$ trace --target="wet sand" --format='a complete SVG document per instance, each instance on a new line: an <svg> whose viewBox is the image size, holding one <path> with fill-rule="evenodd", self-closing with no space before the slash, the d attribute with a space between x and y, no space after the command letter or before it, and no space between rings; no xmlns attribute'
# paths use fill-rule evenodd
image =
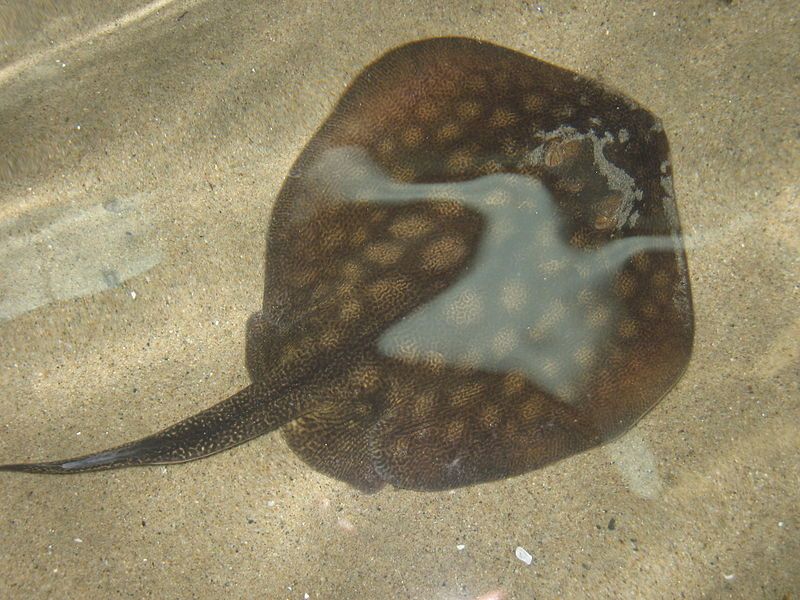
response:
<svg viewBox="0 0 800 600"><path fill-rule="evenodd" d="M697 325L693 361L681 382L632 432L616 442L522 477L443 493L395 491L364 495L314 471L293 455L279 435L267 436L214 458L184 465L60 477L0 474L0 597L309 598L784 598L800 593L800 402L799 381L800 80L800 12L794 2L737 2L564 3L378 4L367 11L362 3L165 2L127 6L75 1L62 5L60 14L0 8L0 140L0 462L70 456L143 436L222 399L245 384L244 323L261 302L265 235L272 202L293 161L356 73L388 49L411 40L440 35L463 35L490 40L604 81L641 102L662 118L672 146L674 181L684 231L692 240L689 256ZM514 556L519 545L533 557L529 566Z"/></svg>

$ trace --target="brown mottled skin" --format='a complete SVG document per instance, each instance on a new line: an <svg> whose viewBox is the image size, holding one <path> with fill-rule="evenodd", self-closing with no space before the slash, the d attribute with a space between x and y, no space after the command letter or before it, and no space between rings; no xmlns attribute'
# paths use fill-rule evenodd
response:
<svg viewBox="0 0 800 600"><path fill-rule="evenodd" d="M247 322L247 367L253 383L220 403L154 435L106 451L64 461L1 466L4 471L64 473L189 461L214 454L280 428L291 448L313 467L367 492L386 485L426 490L446 489L520 474L605 442L629 429L671 389L689 362L693 336L691 295L672 187L667 140L656 118L631 100L578 75L511 50L461 37L415 42L388 52L357 77L297 160L276 201L269 227L263 308Z"/></svg>

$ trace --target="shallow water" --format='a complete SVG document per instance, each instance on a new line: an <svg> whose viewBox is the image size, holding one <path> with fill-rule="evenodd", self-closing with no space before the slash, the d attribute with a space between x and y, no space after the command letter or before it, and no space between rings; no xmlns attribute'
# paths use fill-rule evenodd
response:
<svg viewBox="0 0 800 600"><path fill-rule="evenodd" d="M262 300L264 242L271 205L294 160L357 72L392 46L433 35L464 35L487 39L601 80L644 104L662 119L672 147L675 191L688 248L697 326L693 359L678 386L634 429L618 441L521 477L437 494L391 490L367 496L310 469L274 434L213 458L184 465L53 478L3 474L0 507L0 596L209 597L325 598L738 597L781 598L800 589L798 382L800 319L797 308L800 148L796 57L800 51L800 15L792 2L663 2L626 10L616 5L542 3L450 9L421 3L383 7L368 15L357 2L298 9L292 4L142 3L135 9L74 1L57 16L42 10L0 8L0 32L9 43L0 50L0 285L0 461L69 456L140 437L206 407L246 384L244 323Z"/></svg>

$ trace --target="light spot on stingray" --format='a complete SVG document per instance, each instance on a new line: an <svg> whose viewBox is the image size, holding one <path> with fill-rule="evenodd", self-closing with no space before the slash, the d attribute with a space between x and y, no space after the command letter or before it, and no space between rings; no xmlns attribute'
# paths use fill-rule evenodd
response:
<svg viewBox="0 0 800 600"><path fill-rule="evenodd" d="M430 369L435 373L440 373L446 365L445 357L439 352L429 352L424 353L424 360Z"/></svg>
<svg viewBox="0 0 800 600"><path fill-rule="evenodd" d="M393 179L397 181L402 182L408 183L414 181L417 175L415 170L411 167L407 165L395 165L391 170L391 174Z"/></svg>
<svg viewBox="0 0 800 600"><path fill-rule="evenodd" d="M558 234L551 226L543 226L535 231L533 240L536 246L540 248L549 248L556 247L559 242Z"/></svg>
<svg viewBox="0 0 800 600"><path fill-rule="evenodd" d="M348 298L352 298L357 291L356 287L352 282L344 281L339 284L334 286L335 290L335 294L341 299Z"/></svg>
<svg viewBox="0 0 800 600"><path fill-rule="evenodd" d="M589 308L587 312L587 322L590 327L595 328L603 327L609 322L610 316L610 311L604 304L598 304Z"/></svg>
<svg viewBox="0 0 800 600"><path fill-rule="evenodd" d="M411 239L423 236L430 232L433 228L433 223L429 218L418 215L409 215L398 217L389 227L389 232L397 238L406 239Z"/></svg>
<svg viewBox="0 0 800 600"><path fill-rule="evenodd" d="M366 241L368 234L367 230L363 227L359 227L352 232L350 239L350 243L351 247L359 247Z"/></svg>
<svg viewBox="0 0 800 600"><path fill-rule="evenodd" d="M508 280L503 286L501 296L501 301L506 310L511 311L518 311L523 309L526 304L528 293L527 287L519 278Z"/></svg>
<svg viewBox="0 0 800 600"><path fill-rule="evenodd" d="M576 387L566 382L562 382L556 386L555 391L556 397L563 402L571 404L575 403L578 399L578 396Z"/></svg>
<svg viewBox="0 0 800 600"><path fill-rule="evenodd" d="M637 285L636 284L636 279L632 274L627 271L621 271L615 276L614 285L614 291L620 298L630 298L635 293Z"/></svg>
<svg viewBox="0 0 800 600"><path fill-rule="evenodd" d="M495 159L490 159L481 165L478 170L481 175L488 175L502 172L503 168L501 164Z"/></svg>
<svg viewBox="0 0 800 600"><path fill-rule="evenodd" d="M541 111L543 108L545 103L544 99L540 96L535 94L530 94L525 97L524 101L524 105L527 110L534 113Z"/></svg>
<svg viewBox="0 0 800 600"><path fill-rule="evenodd" d="M502 382L502 388L503 394L507 397L512 397L520 393L525 388L526 379L524 375L517 371L510 371L504 375Z"/></svg>
<svg viewBox="0 0 800 600"><path fill-rule="evenodd" d="M452 153L447 160L447 170L454 174L463 174L473 167L475 158L473 153L469 149L462 148Z"/></svg>
<svg viewBox="0 0 800 600"><path fill-rule="evenodd" d="M569 243L572 247L583 250L590 246L592 243L591 239L588 234L585 230L581 229L573 233L570 239Z"/></svg>
<svg viewBox="0 0 800 600"><path fill-rule="evenodd" d="M397 262L401 256L404 248L398 243L392 242L377 242L367 245L364 253L365 257L369 260L384 266L388 266Z"/></svg>
<svg viewBox="0 0 800 600"><path fill-rule="evenodd" d="M618 333L621 338L625 339L629 339L635 337L638 333L638 326L636 321L629 318L627 318L620 321L618 328Z"/></svg>
<svg viewBox="0 0 800 600"><path fill-rule="evenodd" d="M537 265L537 271L543 275L550 276L557 274L565 268L568 264L566 259L553 259L544 262Z"/></svg>
<svg viewBox="0 0 800 600"><path fill-rule="evenodd" d="M476 368L480 366L482 358L482 353L476 348L469 348L459 355L458 360L459 365L469 368Z"/></svg>
<svg viewBox="0 0 800 600"><path fill-rule="evenodd" d="M497 404L494 403L490 403L483 407L481 414L481 426L486 429L491 429L495 427L500 423L501 415L501 411Z"/></svg>
<svg viewBox="0 0 800 600"><path fill-rule="evenodd" d="M641 252L633 255L632 259L631 259L634 266L639 272L647 272L650 268L650 258L645 252Z"/></svg>
<svg viewBox="0 0 800 600"><path fill-rule="evenodd" d="M518 228L518 223L516 223L510 218L503 218L498 220L493 226L493 234L498 241L504 241L511 237Z"/></svg>
<svg viewBox="0 0 800 600"><path fill-rule="evenodd" d="M485 394L486 388L485 384L478 382L470 382L462 385L455 389L449 398L453 407L462 407L475 401L478 400Z"/></svg>
<svg viewBox="0 0 800 600"><path fill-rule="evenodd" d="M392 355L394 355L401 359L410 360L417 360L420 356L419 346L416 339L410 336L397 336L393 341L391 349Z"/></svg>
<svg viewBox="0 0 800 600"><path fill-rule="evenodd" d="M440 106L432 100L421 100L416 107L416 115L421 121L428 122L432 121L438 117L441 111Z"/></svg>
<svg viewBox="0 0 800 600"><path fill-rule="evenodd" d="M653 292L653 297L656 301L658 303L662 305L666 304L670 298L670 292L666 289L662 287L657 289Z"/></svg>
<svg viewBox="0 0 800 600"><path fill-rule="evenodd" d="M402 137L404 144L409 147L416 147L421 144L424 138L424 133L422 129L418 126L412 126L403 131Z"/></svg>
<svg viewBox="0 0 800 600"><path fill-rule="evenodd" d="M449 444L453 444L459 441L463 435L466 427L463 419L455 419L447 423L445 430L445 437Z"/></svg>
<svg viewBox="0 0 800 600"><path fill-rule="evenodd" d="M395 145L392 139L388 138L383 138L378 144L377 148L380 155L384 156L388 156L392 154L395 149Z"/></svg>
<svg viewBox="0 0 800 600"><path fill-rule="evenodd" d="M367 287L367 293L372 299L380 304L394 304L403 301L411 287L408 279L403 276L391 276L380 279Z"/></svg>
<svg viewBox="0 0 800 600"><path fill-rule="evenodd" d="M375 366L361 366L353 371L351 375L351 379L353 383L364 391L367 392L373 391L379 387L381 383L381 372Z"/></svg>
<svg viewBox="0 0 800 600"><path fill-rule="evenodd" d="M575 265L575 269L582 281L583 280L588 280L590 281L593 275L596 275L597 271L597 267L588 261L583 261Z"/></svg>
<svg viewBox="0 0 800 600"><path fill-rule="evenodd" d="M531 341L540 341L546 336L551 333L554 328L563 320L566 314L566 307L561 299L555 299L552 303L545 311L532 327L528 331L528 336Z"/></svg>
<svg viewBox="0 0 800 600"><path fill-rule="evenodd" d="M477 101L471 100L460 102L457 108L457 115L463 120L470 120L476 118L480 114L481 106Z"/></svg>
<svg viewBox="0 0 800 600"><path fill-rule="evenodd" d="M445 236L433 242L426 248L422 251L422 267L426 270L436 272L440 272L454 267L462 261L467 251L467 246L462 238L454 236Z"/></svg>
<svg viewBox="0 0 800 600"><path fill-rule="evenodd" d="M578 293L577 298L579 303L583 305L591 305L597 301L597 294L592 290L588 288L582 288Z"/></svg>
<svg viewBox="0 0 800 600"><path fill-rule="evenodd" d="M459 137L462 132L461 126L455 123L447 123L439 129L436 135L438 141L443 142L449 142Z"/></svg>
<svg viewBox="0 0 800 600"><path fill-rule="evenodd" d="M653 273L651 278L651 282L654 286L658 288L662 288L666 286L670 283L671 278L668 272L662 269L659 269Z"/></svg>
<svg viewBox="0 0 800 600"><path fill-rule="evenodd" d="M509 202L510 196L506 190L502 188L492 189L486 196L485 199L485 203L490 206L500 206L505 205Z"/></svg>
<svg viewBox="0 0 800 600"><path fill-rule="evenodd" d="M650 301L642 303L640 308L640 312L645 318L650 319L655 318L658 314L658 310L657 305Z"/></svg>
<svg viewBox="0 0 800 600"><path fill-rule="evenodd" d="M523 420L528 421L532 421L539 417L541 413L542 399L541 395L537 394L529 397L521 403L519 412Z"/></svg>
<svg viewBox="0 0 800 600"><path fill-rule="evenodd" d="M359 280L362 278L364 271L362 267L357 263L353 261L345 261L341 267L341 275L344 280L354 282Z"/></svg>
<svg viewBox="0 0 800 600"><path fill-rule="evenodd" d="M406 437L397 437L394 442L393 447L393 454L395 459L404 458L407 454L409 449L409 445L408 441Z"/></svg>
<svg viewBox="0 0 800 600"><path fill-rule="evenodd" d="M480 297L474 290L466 289L447 306L445 313L446 319L453 324L463 326L474 322L481 318L484 309L482 301Z"/></svg>
<svg viewBox="0 0 800 600"><path fill-rule="evenodd" d="M465 213L465 208L460 202L449 200L443 200L432 205L433 210L440 215L448 217L456 217Z"/></svg>
<svg viewBox="0 0 800 600"><path fill-rule="evenodd" d="M346 234L343 226L333 225L320 233L320 242L321 247L328 251L332 251L336 250L343 245L346 240Z"/></svg>
<svg viewBox="0 0 800 600"><path fill-rule="evenodd" d="M512 448L518 449L522 448L522 452L530 451L524 445L526 441L523 436L521 438L520 426L516 420L508 419L503 423L502 427L503 435L506 440L512 441Z"/></svg>
<svg viewBox="0 0 800 600"><path fill-rule="evenodd" d="M419 418L425 418L431 414L435 406L435 397L433 392L429 391L423 391L414 399L414 415Z"/></svg>
<svg viewBox="0 0 800 600"><path fill-rule="evenodd" d="M329 349L334 347L338 344L341 339L342 332L339 330L330 328L324 330L318 337L321 348Z"/></svg>
<svg viewBox="0 0 800 600"><path fill-rule="evenodd" d="M514 112L507 108L499 107L494 111L489 120L490 127L499 128L504 128L513 125L518 122L519 118Z"/></svg>
<svg viewBox="0 0 800 600"><path fill-rule="evenodd" d="M587 344L583 344L575 351L574 356L575 362L584 369L588 369L595 363L596 357L596 352L591 346Z"/></svg>
<svg viewBox="0 0 800 600"><path fill-rule="evenodd" d="M512 352L517 345L519 340L516 332L510 328L503 328L496 334L492 340L492 349L495 355L499 358L503 357Z"/></svg>
<svg viewBox="0 0 800 600"><path fill-rule="evenodd" d="M504 155L507 157L515 157L519 154L522 149L520 145L514 137L510 135L506 135L501 138L500 142L500 146Z"/></svg>
<svg viewBox="0 0 800 600"><path fill-rule="evenodd" d="M542 372L550 381L554 381L561 373L561 369L560 362L552 358L547 358L542 361Z"/></svg>

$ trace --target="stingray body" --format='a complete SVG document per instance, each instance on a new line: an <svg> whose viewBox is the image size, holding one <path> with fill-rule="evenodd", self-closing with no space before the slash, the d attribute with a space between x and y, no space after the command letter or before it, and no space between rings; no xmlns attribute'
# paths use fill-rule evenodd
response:
<svg viewBox="0 0 800 600"><path fill-rule="evenodd" d="M693 318L687 269L673 193L667 141L658 119L629 99L574 73L493 44L460 38L419 41L390 51L359 74L295 163L274 206L268 234L263 308L247 322L247 367L253 383L224 402L149 437L113 449L65 461L5 466L5 470L64 473L186 461L208 456L281 427L289 446L311 466L367 492L386 485L427 490L446 489L520 474L605 442L628 429L663 397L683 373L692 351Z"/></svg>

